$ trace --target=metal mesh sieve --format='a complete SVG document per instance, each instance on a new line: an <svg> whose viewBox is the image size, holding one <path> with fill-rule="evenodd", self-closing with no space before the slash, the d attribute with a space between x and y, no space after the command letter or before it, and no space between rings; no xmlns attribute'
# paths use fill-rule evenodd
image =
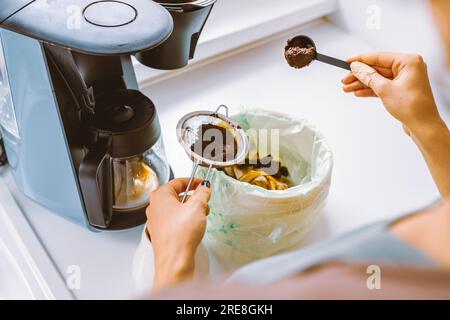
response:
<svg viewBox="0 0 450 320"><path fill-rule="evenodd" d="M182 203L185 201L194 177L199 166L209 167L206 177L206 181L209 178L210 172L213 167L217 168L231 166L235 165L244 161L249 151L249 142L244 130L236 123L228 118L228 106L220 105L215 112L207 111L198 111L187 114L178 122L177 129L177 138L188 156L194 163L192 172L187 189L183 197ZM228 158L223 161L215 161L195 152L191 146L201 137L196 136L200 127L209 124L224 128L232 135L236 142L236 152L233 159ZM225 109L225 115L219 113L221 108Z"/></svg>

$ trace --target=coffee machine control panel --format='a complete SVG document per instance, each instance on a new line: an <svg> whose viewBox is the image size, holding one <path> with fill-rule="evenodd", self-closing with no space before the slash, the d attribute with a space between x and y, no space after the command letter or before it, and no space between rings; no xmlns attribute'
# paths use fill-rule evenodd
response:
<svg viewBox="0 0 450 320"><path fill-rule="evenodd" d="M96 26L105 27L118 27L126 25L134 22L138 16L138 12L133 6L126 3L115 1L107 1L103 2L96 2L89 5L83 10L83 16L86 21ZM109 15L104 15L104 12L109 12Z"/></svg>
<svg viewBox="0 0 450 320"><path fill-rule="evenodd" d="M32 1L26 0L1 0L0 19L2 27L42 41L85 53L103 55L117 55L134 53L154 48L166 40L170 35L173 29L173 21L168 11L155 2L147 0L130 0L126 1L106 0L101 1L89 0L38 0Z"/></svg>

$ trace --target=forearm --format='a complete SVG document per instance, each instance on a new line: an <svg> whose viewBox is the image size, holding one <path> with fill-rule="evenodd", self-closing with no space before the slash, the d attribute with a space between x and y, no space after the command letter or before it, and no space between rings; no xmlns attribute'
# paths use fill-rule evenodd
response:
<svg viewBox="0 0 450 320"><path fill-rule="evenodd" d="M411 129L411 135L421 151L428 165L429 169L440 192L443 198L450 199L450 131L444 122L440 119L429 126L420 125L415 129Z"/></svg>
<svg viewBox="0 0 450 320"><path fill-rule="evenodd" d="M174 252L172 253L167 251L156 255L155 264L155 272L154 289L157 290L175 286L181 283L192 280L194 274L195 264L195 257L194 253L182 252Z"/></svg>

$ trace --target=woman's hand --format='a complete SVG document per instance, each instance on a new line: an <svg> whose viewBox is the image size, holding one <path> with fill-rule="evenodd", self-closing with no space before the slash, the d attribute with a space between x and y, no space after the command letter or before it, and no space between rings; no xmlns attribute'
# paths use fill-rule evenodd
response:
<svg viewBox="0 0 450 320"><path fill-rule="evenodd" d="M352 72L342 80L344 92L352 92L358 97L380 97L388 112L403 124L407 133L444 125L444 123L439 114L433 95L427 72L427 67L421 56L415 55L388 53L363 53L347 60L351 63Z"/></svg>
<svg viewBox="0 0 450 320"><path fill-rule="evenodd" d="M421 57L417 55L412 55L388 53L368 53L358 55L350 59L352 72L342 80L344 92L352 92L358 97L380 97L385 107L390 114L402 123L407 134L411 136L420 149L426 160L435 181L443 197L450 200L450 133L445 123L439 114L433 95L427 72L427 66Z"/></svg>
<svg viewBox="0 0 450 320"><path fill-rule="evenodd" d="M206 218L209 212L208 202L211 194L210 184L199 179L194 180L191 189L196 189L194 194L183 205L180 201L179 194L185 191L189 179L175 179L157 189L151 194L149 207L147 208L148 228L155 256L155 288L160 288L176 284L192 278L195 265L195 253L204 235L206 228Z"/></svg>

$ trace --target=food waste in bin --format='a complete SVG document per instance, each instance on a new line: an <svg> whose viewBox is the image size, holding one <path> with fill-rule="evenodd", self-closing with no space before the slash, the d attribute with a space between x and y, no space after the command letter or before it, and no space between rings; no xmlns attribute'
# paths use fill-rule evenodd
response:
<svg viewBox="0 0 450 320"><path fill-rule="evenodd" d="M263 188L267 190L287 190L292 184L288 177L289 173L287 167L281 165L280 161L276 161L271 155L264 157L260 157L258 153L254 159L246 158L245 163L223 168L221 170L231 177L243 182L249 183Z"/></svg>

